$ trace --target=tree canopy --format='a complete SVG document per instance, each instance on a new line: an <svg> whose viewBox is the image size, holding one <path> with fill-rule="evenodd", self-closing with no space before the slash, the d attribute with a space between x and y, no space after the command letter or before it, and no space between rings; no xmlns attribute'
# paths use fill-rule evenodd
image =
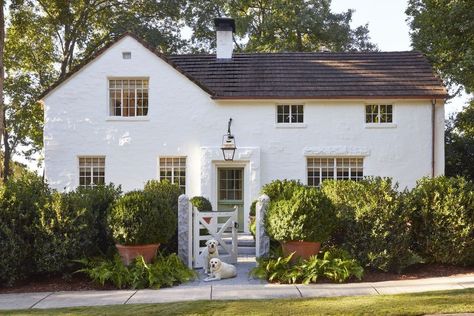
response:
<svg viewBox="0 0 474 316"><path fill-rule="evenodd" d="M235 18L236 22L236 42L237 50L253 52L308 51L328 50L333 51L360 51L375 50L377 46L370 42L368 25L360 26L354 29L350 27L353 10L348 10L342 13L335 13L330 10L331 0L244 0L240 1L224 0L211 1L189 0L185 12L186 22L193 31L191 41L191 50L203 51L207 52L215 46L215 39L213 17L228 16Z"/></svg>
<svg viewBox="0 0 474 316"><path fill-rule="evenodd" d="M460 85L464 86L467 92L474 92L474 1L470 0L410 0L406 12L411 29L411 38L413 48L419 50L425 54L433 65L439 72L445 81L449 86Z"/></svg>

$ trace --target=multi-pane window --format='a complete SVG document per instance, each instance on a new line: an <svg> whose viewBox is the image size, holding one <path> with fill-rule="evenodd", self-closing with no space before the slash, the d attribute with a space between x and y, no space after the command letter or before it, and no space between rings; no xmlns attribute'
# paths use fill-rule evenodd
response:
<svg viewBox="0 0 474 316"><path fill-rule="evenodd" d="M303 118L304 118L304 109L303 105L278 105L277 108L277 123L302 123L304 122Z"/></svg>
<svg viewBox="0 0 474 316"><path fill-rule="evenodd" d="M160 180L169 180L171 183L178 184L181 189L183 193L185 193L186 183L186 157L160 157L159 161L160 175Z"/></svg>
<svg viewBox="0 0 474 316"><path fill-rule="evenodd" d="M353 180L357 181L363 179L363 158L357 157L311 157L307 159L308 185L311 186L319 186L325 179L346 180Z"/></svg>
<svg viewBox="0 0 474 316"><path fill-rule="evenodd" d="M391 123L393 122L393 118L392 105L388 104L378 104L374 105L366 105L366 123Z"/></svg>
<svg viewBox="0 0 474 316"><path fill-rule="evenodd" d="M91 187L99 185L103 185L105 182L105 157L79 157L79 185L85 187Z"/></svg>
<svg viewBox="0 0 474 316"><path fill-rule="evenodd" d="M243 169L229 169L223 168L219 170L219 200L229 200L234 201L243 199Z"/></svg>
<svg viewBox="0 0 474 316"><path fill-rule="evenodd" d="M109 99L110 115L113 116L131 117L140 116L146 116L148 113L148 79L109 79Z"/></svg>

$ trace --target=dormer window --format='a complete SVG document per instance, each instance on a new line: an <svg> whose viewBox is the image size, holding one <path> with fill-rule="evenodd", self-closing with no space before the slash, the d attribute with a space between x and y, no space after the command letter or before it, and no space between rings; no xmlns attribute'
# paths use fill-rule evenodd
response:
<svg viewBox="0 0 474 316"><path fill-rule="evenodd" d="M109 79L109 111L110 116L118 117L140 117L147 116L148 112L148 79Z"/></svg>

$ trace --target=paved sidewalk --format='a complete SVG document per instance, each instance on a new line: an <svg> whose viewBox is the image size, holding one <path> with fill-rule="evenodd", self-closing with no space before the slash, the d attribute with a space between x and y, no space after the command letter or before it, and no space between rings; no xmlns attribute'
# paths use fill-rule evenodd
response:
<svg viewBox="0 0 474 316"><path fill-rule="evenodd" d="M298 298L349 296L393 294L474 288L474 274L465 276L430 278L426 279L394 281L339 284L287 285L281 285L258 283L236 284L229 281L217 281L206 283L202 282L192 283L172 288L156 290L124 290L108 291L56 292L9 294L0 295L0 310L17 309L37 309L84 306L173 302L195 300L224 300L247 299Z"/></svg>

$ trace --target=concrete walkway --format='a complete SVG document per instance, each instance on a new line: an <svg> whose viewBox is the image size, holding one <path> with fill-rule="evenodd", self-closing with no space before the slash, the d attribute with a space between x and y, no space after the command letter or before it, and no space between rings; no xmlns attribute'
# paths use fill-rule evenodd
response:
<svg viewBox="0 0 474 316"><path fill-rule="evenodd" d="M342 284L287 285L261 284L257 281L244 284L230 281L219 281L208 283L191 283L172 288L156 290L126 290L104 291L83 291L6 294L0 295L0 310L25 309L38 309L68 307L152 303L162 303L195 300L220 300L253 299L298 298L349 296L394 294L446 290L453 290L469 288L474 288L474 274L465 276L430 278L426 279Z"/></svg>

